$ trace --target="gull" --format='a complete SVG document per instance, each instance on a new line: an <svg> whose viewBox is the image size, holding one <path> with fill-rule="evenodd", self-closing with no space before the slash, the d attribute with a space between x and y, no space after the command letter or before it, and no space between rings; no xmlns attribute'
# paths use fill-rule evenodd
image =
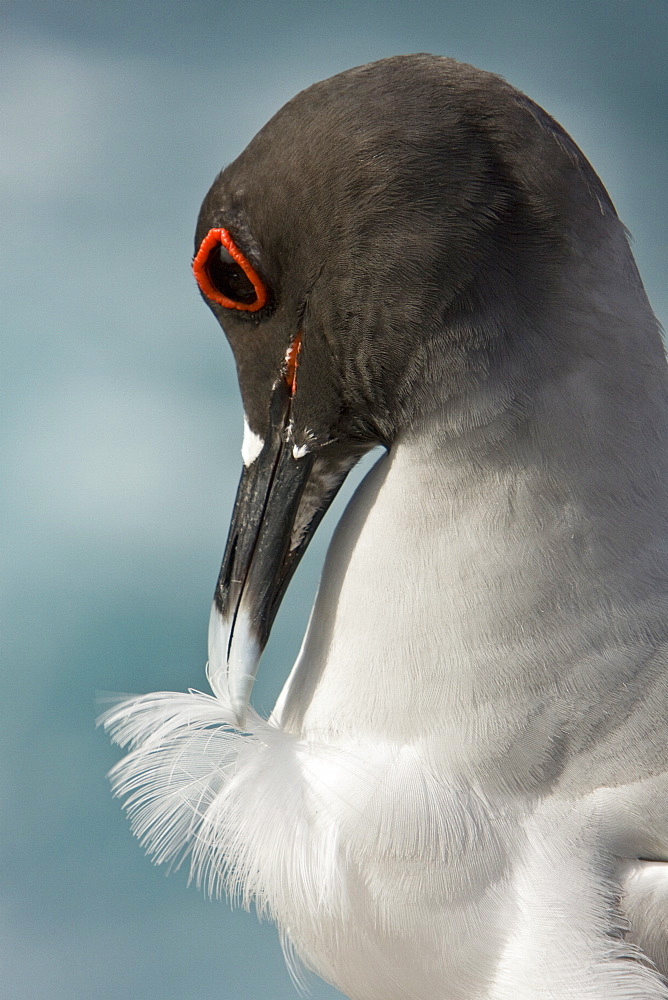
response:
<svg viewBox="0 0 668 1000"><path fill-rule="evenodd" d="M211 692L164 692L125 699L105 714L105 724L128 753L111 774L137 834L157 862L190 862L193 878L210 893L227 895L275 921L294 976L312 970L354 1000L655 1000L668 998L668 685L667 376L661 337L616 210L595 171L570 137L545 111L502 79L451 59L418 55L384 59L320 82L291 99L218 177L203 201L196 230L194 275L234 352L245 415L242 474L211 614L207 673ZM249 707L250 690L281 598L326 509L359 457L379 444L385 451L354 494L334 532L302 649L268 720Z"/></svg>

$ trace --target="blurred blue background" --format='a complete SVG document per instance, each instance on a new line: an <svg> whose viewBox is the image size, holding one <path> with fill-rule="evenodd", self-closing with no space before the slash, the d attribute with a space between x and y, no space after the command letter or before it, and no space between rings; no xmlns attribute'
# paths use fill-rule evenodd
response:
<svg viewBox="0 0 668 1000"><path fill-rule="evenodd" d="M441 0L437 2L160 0L21 2L3 6L0 76L3 351L3 650L1 819L0 994L10 1000L211 1000L295 997L273 929L187 887L186 871L170 875L151 865L134 839L104 776L119 754L94 727L99 693L203 687L207 616L240 467L241 414L229 350L191 279L192 232L201 199L219 168L237 155L264 121L298 89L348 67L399 52L428 51L455 56L501 74L546 107L568 129L598 169L634 239L638 263L659 318L666 324L668 0ZM255 706L269 710L299 646L337 504L317 538L285 601L254 694ZM313 996L332 999L336 993L314 979Z"/></svg>

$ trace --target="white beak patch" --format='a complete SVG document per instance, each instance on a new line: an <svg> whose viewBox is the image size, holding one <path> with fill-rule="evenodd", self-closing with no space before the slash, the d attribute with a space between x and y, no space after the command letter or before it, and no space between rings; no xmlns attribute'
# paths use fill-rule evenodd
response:
<svg viewBox="0 0 668 1000"><path fill-rule="evenodd" d="M245 415L244 416L244 433L241 452L244 465L248 467L255 461L262 450L264 442L261 437L251 430Z"/></svg>

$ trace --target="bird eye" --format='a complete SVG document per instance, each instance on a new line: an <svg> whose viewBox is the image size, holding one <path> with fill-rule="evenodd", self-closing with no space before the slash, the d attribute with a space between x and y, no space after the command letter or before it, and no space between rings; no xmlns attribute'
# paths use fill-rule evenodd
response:
<svg viewBox="0 0 668 1000"><path fill-rule="evenodd" d="M203 240L193 262L193 270L200 289L206 297L227 308L249 311L257 311L266 304L268 296L266 287L253 267L235 244L227 230L223 229L212 229Z"/></svg>
<svg viewBox="0 0 668 1000"><path fill-rule="evenodd" d="M240 265L234 260L229 252L223 245L219 244L208 255L205 266L207 274L214 288L223 296L239 304L249 305L255 302L257 297L254 286Z"/></svg>

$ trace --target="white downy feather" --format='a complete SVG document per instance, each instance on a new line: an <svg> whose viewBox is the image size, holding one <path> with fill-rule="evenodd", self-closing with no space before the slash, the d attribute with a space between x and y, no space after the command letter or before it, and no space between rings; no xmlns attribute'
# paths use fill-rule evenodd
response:
<svg viewBox="0 0 668 1000"><path fill-rule="evenodd" d="M425 996L511 1000L570 996L587 964L597 970L578 997L657 1000L666 994L634 945L598 932L614 918L614 890L605 872L594 870L595 836L589 849L582 832L595 829L590 810L553 802L534 809L492 802L463 783L448 786L427 763L425 747L363 741L336 746L300 739L250 710L245 734L233 729L233 714L218 683L216 696L165 692L126 699L104 714L102 723L129 753L111 772L114 793L123 798L134 831L156 862L178 866L188 859L193 880L211 895L229 894L231 899L277 922L290 971L300 987L305 984L301 962L354 997L416 1000ZM532 969L545 968L546 982L537 985ZM564 881L579 891L564 897ZM572 901L564 912L560 908L565 897Z"/></svg>

